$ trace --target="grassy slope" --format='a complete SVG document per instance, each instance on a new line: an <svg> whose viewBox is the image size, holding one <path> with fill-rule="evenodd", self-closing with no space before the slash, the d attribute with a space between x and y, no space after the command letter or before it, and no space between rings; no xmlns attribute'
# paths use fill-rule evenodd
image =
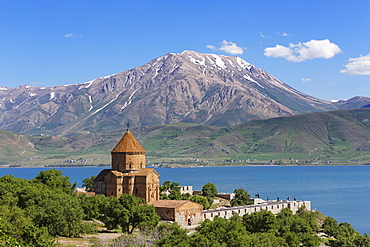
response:
<svg viewBox="0 0 370 247"><path fill-rule="evenodd" d="M228 128L189 124L183 124L147 126L130 130L147 151L148 159L154 162L169 162L175 158L177 164L190 164L197 158L210 163L223 163L226 159L240 160L255 159L266 161L275 160L289 161L290 156L303 162L320 162L329 160L335 162L353 162L357 160L361 163L367 163L370 157L370 109L360 109L356 110L348 110L312 113L264 120L255 120L236 126ZM17 164L56 164L61 161L70 158L76 159L80 158L87 159L93 164L109 164L111 150L123 135L124 131L118 131L95 134L89 134L70 137L29 137L21 136L5 131L0 131L0 137L2 141L0 148L0 154L3 160L14 162L18 160ZM28 156L40 156L39 159L31 160L24 158Z"/></svg>

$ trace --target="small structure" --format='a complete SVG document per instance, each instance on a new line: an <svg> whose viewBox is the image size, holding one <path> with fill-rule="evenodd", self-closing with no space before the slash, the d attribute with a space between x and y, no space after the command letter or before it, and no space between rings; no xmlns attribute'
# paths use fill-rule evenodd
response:
<svg viewBox="0 0 370 247"><path fill-rule="evenodd" d="M203 221L203 205L195 202L184 200L157 200L159 201L154 201L149 204L154 206L158 215L160 216L162 220L174 221L183 226L188 225L197 225Z"/></svg>
<svg viewBox="0 0 370 247"><path fill-rule="evenodd" d="M148 202L159 200L159 184L160 186L159 177L160 177L159 173L152 168L146 168L146 152L143 148L133 136L127 128L126 133L112 151L111 153L112 161L112 169L105 169L101 171L94 181L93 186L96 194L102 194L109 196L119 197L124 193L131 194L144 199Z"/></svg>

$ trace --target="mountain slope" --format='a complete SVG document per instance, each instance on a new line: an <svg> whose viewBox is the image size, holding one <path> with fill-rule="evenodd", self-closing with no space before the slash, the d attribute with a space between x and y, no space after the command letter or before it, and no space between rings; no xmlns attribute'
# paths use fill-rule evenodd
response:
<svg viewBox="0 0 370 247"><path fill-rule="evenodd" d="M210 54L202 54L191 51L185 51L179 54L168 54L153 60L147 64L121 73L96 79L85 83L53 87L41 87L23 86L15 88L0 87L0 128L19 133L35 134L42 133L57 135L72 135L90 132L96 133L110 130L123 129L128 120L132 126L142 126L159 124L184 123L193 123L220 126L231 126L253 119L264 119L273 117L293 115L299 113L337 109L332 103L317 99L299 92L274 77L241 59L237 57L221 56Z"/></svg>
<svg viewBox="0 0 370 247"><path fill-rule="evenodd" d="M283 159L287 160L291 157L298 159L302 162L315 163L327 160L342 163L350 162L367 163L370 158L370 109L363 108L354 110L342 110L326 112L319 112L261 120L254 120L235 126L226 128L185 123L147 126L129 129L147 152L148 159L152 162L169 162L173 160L181 164L195 164L197 158L214 164L228 160L249 160L258 159L258 162L268 162L272 160ZM89 164L110 164L110 152L123 135L123 131L117 130L100 133L93 133L67 137L35 136L26 137L0 130L0 137L5 145L0 145L0 153L8 161L3 163L15 162L19 164L58 164L67 159L78 159L89 160ZM39 159L29 160L37 155Z"/></svg>

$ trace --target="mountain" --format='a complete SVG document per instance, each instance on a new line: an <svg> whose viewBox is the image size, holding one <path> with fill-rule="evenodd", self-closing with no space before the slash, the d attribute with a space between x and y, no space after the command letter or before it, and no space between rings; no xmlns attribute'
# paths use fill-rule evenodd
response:
<svg viewBox="0 0 370 247"><path fill-rule="evenodd" d="M100 78L84 83L51 87L37 87L24 85L16 88L0 87L0 128L22 134L43 134L67 136L91 132L95 133L99 132L123 129L128 121L132 127L160 124L187 123L205 124L216 126L233 126L254 119L263 119L282 116L287 116L302 113L337 109L335 104L306 95L296 90L264 71L238 57L224 56L209 54L202 54L192 51L185 51L179 54L170 53L155 59L144 65L124 72Z"/></svg>
<svg viewBox="0 0 370 247"><path fill-rule="evenodd" d="M362 109L319 112L260 120L254 120L238 125L227 128L185 123L148 126L143 126L130 129L134 136L143 146L147 152L148 159L151 163L162 162L184 165L194 165L198 159L209 164L220 164L225 165L225 160L257 162L263 162L267 163L271 160L289 162L297 159L301 163L321 163L327 161L341 163L348 163L367 164L370 157L370 109ZM61 165L63 161L74 160L73 165L81 165L83 160L87 160L89 164L110 164L110 152L123 135L123 130L115 130L99 133L83 134L71 137L33 136L22 136L5 131L0 131L0 138L3 143L0 147L0 153L3 157L2 164L41 165Z"/></svg>
<svg viewBox="0 0 370 247"><path fill-rule="evenodd" d="M370 98L366 97L359 96L346 100L340 100L334 103L335 106L339 109L351 109L366 108L370 108Z"/></svg>

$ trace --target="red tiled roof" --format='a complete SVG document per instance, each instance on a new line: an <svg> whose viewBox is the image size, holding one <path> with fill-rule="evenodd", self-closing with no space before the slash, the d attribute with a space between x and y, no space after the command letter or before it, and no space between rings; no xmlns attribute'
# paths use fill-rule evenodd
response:
<svg viewBox="0 0 370 247"><path fill-rule="evenodd" d="M115 147L112 151L112 153L119 152L129 152L140 153L145 154L146 152L142 146L139 143L133 136L128 129L127 131Z"/></svg>

